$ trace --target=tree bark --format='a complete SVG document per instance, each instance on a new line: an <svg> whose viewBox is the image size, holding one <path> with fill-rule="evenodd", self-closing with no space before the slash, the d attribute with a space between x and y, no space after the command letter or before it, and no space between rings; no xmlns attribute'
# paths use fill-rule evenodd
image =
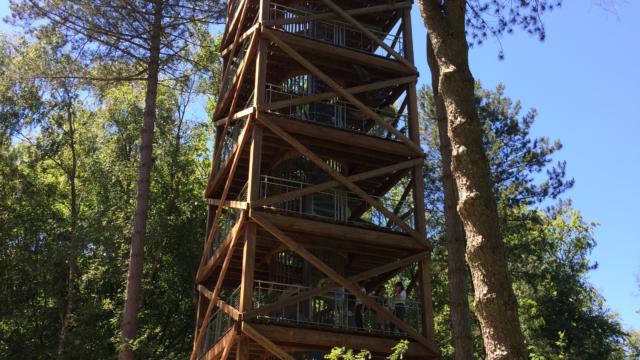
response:
<svg viewBox="0 0 640 360"><path fill-rule="evenodd" d="M481 327L487 359L527 359L517 311L517 304L508 273L504 246L499 231L497 205L494 197L489 165L483 146L482 131L476 108L474 92L474 80L468 64L468 45L465 32L465 22L466 0L446 0L442 6L438 0L419 0L425 23L429 29L429 36L440 71L437 90L444 101L448 123L448 135L452 148L451 168L459 196L457 209L464 226L467 239L466 256L474 286L475 310Z"/></svg>
<svg viewBox="0 0 640 360"><path fill-rule="evenodd" d="M73 103L66 104L67 108L67 119L69 143L69 147L71 154L71 166L69 170L63 169L66 172L69 183L70 199L70 246L68 258L67 295L67 301L64 312L59 333L59 338L57 352L57 358L63 358L67 331L75 304L75 284L77 276L77 260L80 250L80 246L78 232L78 220L79 210L77 198L77 190L76 183L78 159L77 160L75 121L75 114L73 108Z"/></svg>
<svg viewBox="0 0 640 360"><path fill-rule="evenodd" d="M452 174L451 167L452 150L448 135L447 116L444 101L438 90L438 81L440 74L439 67L434 55L430 41L427 38L427 59L431 72L432 84L439 140L439 149L441 157L442 179L444 198L445 236L447 251L448 269L448 286L451 328L453 337L454 359L459 360L465 360L472 359L474 353L468 299L468 281L465 257L466 238L463 225L456 208L458 197L455 181Z"/></svg>
<svg viewBox="0 0 640 360"><path fill-rule="evenodd" d="M138 327L138 313L142 300L142 283L144 252L144 241L147 223L151 183L152 155L152 149L154 138L154 129L156 117L157 94L159 75L162 26L162 1L155 1L154 20L151 30L149 58L145 97L145 103L143 125L141 137L139 171L138 176L136 206L130 249L128 274L125 295L125 301L121 329L124 342L119 354L119 360L131 360L135 358L131 342L135 340Z"/></svg>

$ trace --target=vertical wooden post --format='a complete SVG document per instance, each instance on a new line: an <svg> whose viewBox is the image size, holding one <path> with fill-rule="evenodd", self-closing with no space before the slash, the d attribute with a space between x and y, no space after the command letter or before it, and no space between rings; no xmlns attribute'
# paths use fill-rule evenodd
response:
<svg viewBox="0 0 640 360"><path fill-rule="evenodd" d="M243 253L243 268L241 286L239 310L243 313L252 310L252 305L254 283L257 225L252 221L248 221L245 231L245 243ZM250 204L260 198L260 182L262 146L262 137L263 131L262 126L256 123L253 129L249 163L249 170L247 188L247 201ZM265 96L265 86L268 43L260 35L256 57L256 61L253 105L259 111L263 108ZM249 351L249 338L241 336L238 342L237 360L248 360L250 356ZM260 0L260 7L258 15L258 23L262 25L269 18L269 0Z"/></svg>
<svg viewBox="0 0 640 360"><path fill-rule="evenodd" d="M434 322L432 295L431 272L431 253L418 263L418 277L420 282L421 298L423 304L422 315L423 335L435 345ZM426 228L424 190L423 163L414 167L412 172L413 178L413 194L414 208L415 230L426 238ZM410 140L420 145L420 129L416 87L418 83L414 82L409 84L407 90ZM414 61L411 16L411 8L403 9L402 23L403 29L403 41L405 58L413 65Z"/></svg>

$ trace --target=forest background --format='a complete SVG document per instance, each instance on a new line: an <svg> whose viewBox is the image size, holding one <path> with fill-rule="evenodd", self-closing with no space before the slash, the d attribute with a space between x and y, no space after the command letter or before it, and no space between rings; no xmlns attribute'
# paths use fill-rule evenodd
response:
<svg viewBox="0 0 640 360"><path fill-rule="evenodd" d="M640 236L635 231L635 206L640 198L638 184L640 151L635 145L640 130L636 109L640 72L640 52L630 39L638 38L633 20L640 16L638 3L621 3L615 13L594 4L568 2L544 19L549 37L541 44L526 34L508 35L499 43L492 40L471 50L471 68L486 90L479 90L479 99L514 116L486 119L487 132L500 139L500 124L518 120L518 137L507 137L516 146L527 140L547 137L560 140L564 146L560 151L544 149L552 167L557 161L567 161L565 182L575 178L575 186L559 192L558 197L542 196L531 203L522 203L526 210L509 204L507 211L541 211L537 221L516 229L507 241L557 266L557 275L566 270L576 285L575 313L567 315L574 324L589 324L593 332L580 338L558 323L555 326L538 322L546 309L540 299L553 295L561 282L559 279L543 279L552 283L535 294L527 286L531 268L514 275L520 306L532 312L522 314L526 338L534 353L559 355L585 350L581 345L593 344L592 352L610 358L632 357L637 350L636 328L640 328L636 276L639 270ZM66 352L79 351L90 343L98 358L113 356L117 343L118 321L121 318L122 289L135 184L136 152L141 117L141 89L129 83L92 89L98 96L89 96L86 89L78 89L73 102L78 116L79 151L84 152L79 170L84 235L88 240L85 257L80 261L79 302ZM197 91L212 92L217 84L214 76L211 82L168 87L161 93L146 282L162 285L146 293L139 346L151 358L183 357L189 351L193 315L192 286L189 286L200 249L205 214L201 193L209 169L211 130L207 122L207 97L197 96ZM61 136L65 136L64 124L56 129L57 120L50 113L42 118L52 124L49 133L20 132L29 128L15 123L12 141L2 143L2 177L8 181L1 193L2 215L17 221L23 232L19 238L31 236L30 242L20 243L7 226L2 229L2 275L6 288L3 289L3 301L10 301L0 306L0 356L14 357L34 345L46 350L44 355L57 352L61 305L65 302L64 225L69 221L65 203L68 200L64 161L69 160ZM416 54L424 54L424 30L417 9L413 11ZM529 168L531 179L522 182L523 189L548 179L544 169ZM26 276L36 274L32 284L5 298L4 291L13 284L23 286ZM425 147L435 146L431 137L428 106L424 108ZM439 340L447 355L446 315L439 318ZM422 70L420 85L430 84L425 57L417 56L418 66ZM35 93L21 93L16 109L34 99ZM440 291L436 304L446 314L446 291ZM514 112L515 103L505 98L522 99L522 112ZM550 247L537 247L540 230ZM438 206L430 207L431 218L438 222ZM534 106L539 112L536 122L527 110ZM438 203L438 189L431 188L433 203ZM4 24L0 28L4 33L17 30ZM8 15L8 6L0 6L0 16ZM428 105L428 91L423 92L423 105ZM558 199L573 200L558 207ZM563 253L580 245L576 253ZM502 83L506 90L493 91ZM437 244L438 231L431 232ZM504 49L505 60L497 58ZM18 202L13 194L22 194Z"/></svg>

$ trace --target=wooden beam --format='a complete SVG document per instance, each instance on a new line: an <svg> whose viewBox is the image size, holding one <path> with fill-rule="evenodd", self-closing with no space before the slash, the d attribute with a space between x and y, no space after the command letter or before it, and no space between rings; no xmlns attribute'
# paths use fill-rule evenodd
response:
<svg viewBox="0 0 640 360"><path fill-rule="evenodd" d="M235 344L239 337L240 336L234 335L231 339L229 343L224 349L221 357L220 360L227 360L232 348Z"/></svg>
<svg viewBox="0 0 640 360"><path fill-rule="evenodd" d="M267 335L270 340L279 344L295 344L293 350L298 351L321 350L328 351L336 346L343 346L353 349L366 349L379 356L384 355L375 359L381 358L385 358L391 352L391 348L397 344L398 340L373 334L359 333L351 333L347 334L343 333L297 327L283 326L268 324L251 324L255 329L260 332ZM416 342L410 342L409 347L405 355L405 359L437 359L429 349Z"/></svg>
<svg viewBox="0 0 640 360"><path fill-rule="evenodd" d="M282 40L271 30L263 30L264 35L271 40L286 53L310 72L340 95L351 103L361 111L387 130L393 133L404 143L419 156L424 156L420 147L385 121L380 115L376 113L347 91L330 77L321 71L314 65L297 52Z"/></svg>
<svg viewBox="0 0 640 360"><path fill-rule="evenodd" d="M236 223L225 239L215 251L202 270L197 273L196 279L196 283L200 284L207 280L208 277L213 271L217 265L222 259L230 245L233 241L233 239L239 237L242 230L245 224L246 218L246 212L243 212L240 216L237 225Z"/></svg>
<svg viewBox="0 0 640 360"><path fill-rule="evenodd" d="M215 302L215 306L216 306L224 311L232 318L237 321L239 321L241 317L241 313L237 309L230 305L225 302L219 298L213 298L213 292L212 292L202 285L198 285L198 291L205 297L211 301Z"/></svg>
<svg viewBox="0 0 640 360"><path fill-rule="evenodd" d="M226 124L228 120L230 123L235 121L236 120L247 116L255 112L255 107L252 106L244 109L238 112L237 112L231 116L228 116L214 122L215 127L216 126L221 126L225 124Z"/></svg>
<svg viewBox="0 0 640 360"><path fill-rule="evenodd" d="M234 145L227 159L217 172L213 166L207 182L207 186L204 193L204 197L206 198L210 197L221 182L224 175L228 172L230 168L234 158L238 150L237 145ZM212 162L213 164L215 161L215 154Z"/></svg>
<svg viewBox="0 0 640 360"><path fill-rule="evenodd" d="M247 209L247 202L243 201L228 200L223 203L220 199L207 199L207 203L211 205L222 206L238 209L242 210Z"/></svg>
<svg viewBox="0 0 640 360"><path fill-rule="evenodd" d="M242 34L238 39L239 43L243 42L252 35L252 31L253 32L258 28L260 24L257 23L253 25ZM232 50L230 46L225 46L227 47L221 48L220 55L222 57L226 57L231 50Z"/></svg>
<svg viewBox="0 0 640 360"><path fill-rule="evenodd" d="M221 269L220 274L217 280L211 299L215 299L219 296L222 286L223 281L226 275L232 257L234 252L233 250L236 242L239 236L235 236L229 246L228 250ZM209 304L203 320L198 336L194 341L194 350L191 356L191 360L195 360L197 353L195 350L199 348L206 334L208 328L207 326L210 318L213 312L215 301L212 300Z"/></svg>
<svg viewBox="0 0 640 360"><path fill-rule="evenodd" d="M275 27L284 25L319 20L335 18L335 14L332 12L324 12L315 14L284 19L277 19L271 20L265 23L266 26L271 26ZM399 2L397 3L380 5L354 9L344 10L348 14L354 16L370 14L384 12L411 7L411 2Z"/></svg>
<svg viewBox="0 0 640 360"><path fill-rule="evenodd" d="M220 115L233 99L237 99L238 89L240 88L245 76L249 62L254 60L253 57L257 48L258 31L254 31L246 53L239 65L236 73L233 78L231 86L226 94L221 94L222 96L219 100L216 106L216 109L213 116L214 122L220 119ZM227 110L227 114L233 114L236 109Z"/></svg>
<svg viewBox="0 0 640 360"><path fill-rule="evenodd" d="M231 68L233 63L232 59L237 53L238 46L240 43L239 39L240 35L240 31L236 31L233 42L230 44L231 52L230 59L223 70L222 77L222 83L220 88L223 90L228 82L228 73ZM238 23L242 24L246 15L248 8L249 0L244 0L242 5ZM235 22L239 17L234 17L233 21ZM234 78L235 81L235 75Z"/></svg>
<svg viewBox="0 0 640 360"><path fill-rule="evenodd" d="M359 64L379 71L384 71L392 73L398 76L417 75L417 70L410 70L402 64L394 60L382 57L369 55L360 51L333 45L283 31L272 30L281 39L297 49L313 53L321 54L331 60L335 59L348 64L353 63Z"/></svg>
<svg viewBox="0 0 640 360"><path fill-rule="evenodd" d="M370 30L364 26L332 1L330 0L320 0L327 6L336 13L342 17L351 24L367 36L368 38L376 43L384 49L399 61L410 69L415 70L415 66L410 62L405 59L388 45L374 34Z"/></svg>
<svg viewBox="0 0 640 360"><path fill-rule="evenodd" d="M416 157L416 153L400 142L373 136L368 136L351 131L300 120L272 114L261 113L261 116L265 117L289 133L300 135L319 140L328 146L338 146L342 149L351 153L362 149L364 154L368 154L368 157L379 158L383 156L386 158L390 157L399 161Z"/></svg>
<svg viewBox="0 0 640 360"><path fill-rule="evenodd" d="M233 338L237 336L233 331L229 331L211 348L207 350L207 351L203 356L198 359L201 360L218 360L220 356L229 345L233 341Z"/></svg>
<svg viewBox="0 0 640 360"><path fill-rule="evenodd" d="M252 304L254 284L255 261L256 245L256 224L252 222L247 224L245 235L245 245L243 249L242 274L240 289L240 311L245 312L252 309Z"/></svg>
<svg viewBox="0 0 640 360"><path fill-rule="evenodd" d="M374 300L367 294L363 294L360 290L359 286L345 278L325 263L285 234L272 224L268 222L265 218L254 212L250 212L250 217L266 230L279 240L285 244L302 258L318 269L332 280L344 288L361 301L364 305L369 307L393 324L400 330L404 332L409 336L429 349L436 353L432 348L433 344L428 340L419 334L413 329L380 304Z"/></svg>
<svg viewBox="0 0 640 360"><path fill-rule="evenodd" d="M398 214L405 202L408 195L412 189L414 179L412 178L407 185L404 190L401 196L393 210L395 214Z"/></svg>
<svg viewBox="0 0 640 360"><path fill-rule="evenodd" d="M423 307L422 316L423 332L431 344L435 344L435 329L432 296L431 267L431 256L429 255L420 261L418 268L419 279L421 286L421 295ZM426 234L426 226L424 196L423 165L415 167L413 171L414 185L413 193L414 199L414 211L416 230L422 234ZM417 84L409 84L407 94L408 102L410 137L419 143L420 139L420 131L416 87ZM405 56L412 64L414 60L412 30L410 8L403 10L403 34L405 41Z"/></svg>
<svg viewBox="0 0 640 360"><path fill-rule="evenodd" d="M239 18L239 14L242 10L244 6L244 2L247 2L247 0L234 0L237 1L242 1L242 3L238 5L238 7L233 15L229 13L227 14L227 18L225 30L222 39L224 44L226 41L230 35L231 35L235 28L238 22L237 21ZM232 18L231 22L229 22L230 17L231 18Z"/></svg>
<svg viewBox="0 0 640 360"><path fill-rule="evenodd" d="M308 194L319 192L339 186L341 184L337 180L334 180L323 183L309 186L299 190L292 191L282 194L276 195L255 201L251 203L251 207L256 207L268 205L293 199L304 196ZM355 182L373 178L415 166L418 163L422 163L424 159L413 159L396 164L365 172L350 176L345 179Z"/></svg>
<svg viewBox="0 0 640 360"><path fill-rule="evenodd" d="M200 329L201 321L205 311L206 311L205 297L201 294L197 292L198 302L197 300L196 311L196 317L194 333L194 340L198 336Z"/></svg>
<svg viewBox="0 0 640 360"><path fill-rule="evenodd" d="M389 249L411 251L426 251L431 249L429 245L425 242L419 243L409 236L404 234L375 230L353 226L339 224L335 224L292 216L289 216L264 212L254 208L250 210L261 215L280 228L286 229L287 232L293 232L321 236L332 239L341 239L345 242L352 242L362 246L374 246L383 249Z"/></svg>
<svg viewBox="0 0 640 360"><path fill-rule="evenodd" d="M301 302L312 297L321 295L334 289L339 287L337 283L332 283L319 288L311 289L301 293L282 299L277 302L265 305L259 308L244 314L243 320L250 319L260 315L268 313L274 310L277 310L289 305ZM427 252L422 252L369 270L348 278L348 280L354 283L362 281L378 275L402 268L422 259L427 256Z"/></svg>
<svg viewBox="0 0 640 360"><path fill-rule="evenodd" d="M266 126L273 132L284 140L314 163L321 169L330 175L348 189L353 192L369 204L377 209L394 222L408 234L421 244L425 244L426 240L423 235L419 234L398 217L389 211L376 200L370 196L359 187L349 180L343 175L336 171L319 157L283 130L264 117L258 116L258 120Z"/></svg>
<svg viewBox="0 0 640 360"><path fill-rule="evenodd" d="M381 183L379 187L373 191L372 195L377 196L383 196L387 194L400 180L406 176L410 169L405 170L407 171L398 172L389 177L386 181ZM369 203L365 203L352 210L352 216L361 217L370 207ZM389 227L389 224L392 222L391 219L387 219L386 227ZM393 214L397 215L394 210ZM397 217L404 221L401 217Z"/></svg>
<svg viewBox="0 0 640 360"><path fill-rule="evenodd" d="M311 95L303 96L292 99L273 102L264 107L265 110L274 110L284 108L290 106L294 106L312 102L315 102L336 97L340 95L334 91L326 92ZM417 76L408 76L404 77L393 79L347 88L344 90L353 95L370 91L378 90L390 87L407 84L417 80Z"/></svg>
<svg viewBox="0 0 640 360"><path fill-rule="evenodd" d="M270 352L282 360L296 360L267 338L246 322L242 322L242 333L247 335L257 343Z"/></svg>
<svg viewBox="0 0 640 360"><path fill-rule="evenodd" d="M227 199L227 196L239 162L241 154L247 140L249 131L251 129L254 117L250 116L247 121L240 135L236 152L230 167L229 173L220 201L224 203ZM202 256L199 266L199 270L205 264L206 260L207 249L210 248L214 238L214 233L217 229L220 217L222 213L222 207L218 207L213 221L212 229L205 245L205 251Z"/></svg>
<svg viewBox="0 0 640 360"><path fill-rule="evenodd" d="M399 26L398 29L390 46L392 48L394 48L397 44L402 34L402 30L403 30L402 26ZM393 55L389 53L388 52L387 57L391 57ZM389 30L391 30L390 28Z"/></svg>
<svg viewBox="0 0 640 360"><path fill-rule="evenodd" d="M255 32L250 43L248 51L239 68L240 74L239 82L243 81L246 71L245 67L256 47L255 43L258 33ZM222 148L218 142L215 147L214 156L214 160L212 164L212 171L216 170L220 161L221 151ZM221 109L221 108L226 107L227 98L228 99L232 96L231 91L229 93L222 102L217 104L214 119L217 119L217 115ZM219 140L220 143L225 140L230 122L230 118L228 117ZM230 109L228 113L230 114L234 114L236 101L238 97L237 94L233 94L233 101ZM209 184L205 194L209 194L210 192ZM232 85L236 88L240 85L236 82ZM250 114L246 124L249 124L251 118ZM241 148L238 148L238 153L240 153Z"/></svg>

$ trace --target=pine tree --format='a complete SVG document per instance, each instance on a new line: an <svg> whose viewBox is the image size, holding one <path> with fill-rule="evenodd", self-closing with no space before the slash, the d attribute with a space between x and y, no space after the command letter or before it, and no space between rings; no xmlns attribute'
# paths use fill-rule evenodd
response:
<svg viewBox="0 0 640 360"><path fill-rule="evenodd" d="M55 29L67 37L69 50L85 61L90 69L95 71L91 74L49 74L49 76L74 77L90 80L125 81L142 80L145 84L145 100L141 137L135 214L133 223L122 328L123 344L120 359L133 359L133 347L138 327L138 313L142 298L142 278L144 254L144 241L148 217L151 182L152 152L159 82L164 78L186 78L191 77L189 55L189 50L192 45L192 36L198 28L219 21L222 17L222 10L218 1L210 0L191 1L167 0L144 1L140 0L98 1L64 1L42 0L38 1L11 1L13 22L26 25L43 35Z"/></svg>

